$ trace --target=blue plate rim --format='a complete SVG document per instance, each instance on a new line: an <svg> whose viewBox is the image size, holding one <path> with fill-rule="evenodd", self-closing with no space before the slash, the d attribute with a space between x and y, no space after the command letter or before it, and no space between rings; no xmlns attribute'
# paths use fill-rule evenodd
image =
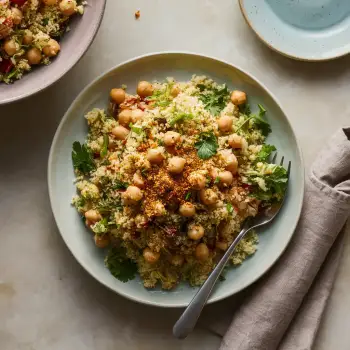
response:
<svg viewBox="0 0 350 350"><path fill-rule="evenodd" d="M272 50L280 54L285 57L293 59L298 61L311 62L326 62L331 61L347 56L350 52L345 52L338 55L336 55L324 58L309 58L290 54L280 50L276 47L272 45L256 30L254 26L250 20L248 15L246 11L245 4L244 5L245 0L239 0L239 6L244 19L247 24L255 34L260 40L261 41Z"/></svg>

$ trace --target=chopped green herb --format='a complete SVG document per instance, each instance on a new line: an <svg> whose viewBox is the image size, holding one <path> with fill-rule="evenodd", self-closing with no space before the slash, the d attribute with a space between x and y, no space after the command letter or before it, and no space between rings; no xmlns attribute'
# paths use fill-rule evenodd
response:
<svg viewBox="0 0 350 350"><path fill-rule="evenodd" d="M113 189L116 190L121 190L125 189L130 185L126 182L124 182L119 180L115 180L115 182L112 186Z"/></svg>
<svg viewBox="0 0 350 350"><path fill-rule="evenodd" d="M134 262L126 256L126 250L121 247L117 248L115 247L110 249L105 259L105 265L110 271L113 276L124 283L130 280L134 279L137 271L137 266L135 262Z"/></svg>
<svg viewBox="0 0 350 350"><path fill-rule="evenodd" d="M199 99L204 103L204 108L210 111L215 116L219 114L225 107L229 99L230 92L225 84L218 87L207 89L203 84L196 85L198 86L201 92Z"/></svg>
<svg viewBox="0 0 350 350"><path fill-rule="evenodd" d="M232 214L234 209L231 203L227 203L226 206L226 208L229 214Z"/></svg>
<svg viewBox="0 0 350 350"><path fill-rule="evenodd" d="M156 138L156 140L159 146L164 146L164 141L162 139Z"/></svg>
<svg viewBox="0 0 350 350"><path fill-rule="evenodd" d="M109 218L105 217L104 218L94 224L91 228L94 233L98 235L102 235L106 233L108 230L108 219Z"/></svg>
<svg viewBox="0 0 350 350"><path fill-rule="evenodd" d="M200 140L195 143L195 147L197 150L198 157L202 159L208 159L215 155L219 146L218 147L217 139L213 133L204 133L200 134Z"/></svg>
<svg viewBox="0 0 350 350"><path fill-rule="evenodd" d="M272 152L276 151L276 147L272 145L266 144L264 144L261 149L259 153L258 153L256 158L256 162L266 162L270 156Z"/></svg>
<svg viewBox="0 0 350 350"><path fill-rule="evenodd" d="M47 26L49 22L49 19L47 18L43 18L42 22L43 24L43 26Z"/></svg>
<svg viewBox="0 0 350 350"><path fill-rule="evenodd" d="M146 100L151 101L152 101L155 106L163 107L167 107L171 102L172 101L171 90L173 86L173 83L168 83L165 89L158 89L154 91L152 95L146 98Z"/></svg>
<svg viewBox="0 0 350 350"><path fill-rule="evenodd" d="M92 154L92 153L85 144L82 145L77 141L73 143L72 159L74 168L79 170L80 171L84 174L86 174L95 169L95 165L93 161Z"/></svg>
<svg viewBox="0 0 350 350"><path fill-rule="evenodd" d="M281 199L285 191L286 187L288 183L288 177L286 169L281 166L273 164L263 164L263 166L245 173L249 181L253 188L250 195L258 199L263 200L270 201L274 199Z"/></svg>
<svg viewBox="0 0 350 350"><path fill-rule="evenodd" d="M216 184L220 183L220 178L217 176L214 181L214 184Z"/></svg>
<svg viewBox="0 0 350 350"><path fill-rule="evenodd" d="M249 121L253 121L253 122L258 129L260 129L261 133L265 136L266 136L271 132L271 128L269 124L264 118L265 114L266 114L266 110L263 106L259 104L258 106L259 108L259 113L258 115L250 113L250 114L245 116L247 117L243 122L236 130L236 132L243 128L243 126L247 124ZM250 107L249 110L250 112Z"/></svg>
<svg viewBox="0 0 350 350"><path fill-rule="evenodd" d="M185 196L185 200L188 201L191 197L192 193L191 195L191 192L187 192L187 194Z"/></svg>
<svg viewBox="0 0 350 350"><path fill-rule="evenodd" d="M108 134L104 134L103 137L103 143L100 153L100 157L102 158L106 157L108 150L109 141L109 137Z"/></svg>
<svg viewBox="0 0 350 350"><path fill-rule="evenodd" d="M183 122L189 120L191 120L195 117L191 114L183 113L178 113L169 121L170 126L174 126L175 124Z"/></svg>
<svg viewBox="0 0 350 350"><path fill-rule="evenodd" d="M139 135L141 135L143 130L141 127L136 127L132 125L134 124L130 123L129 126L131 130L135 133Z"/></svg>
<svg viewBox="0 0 350 350"><path fill-rule="evenodd" d="M143 177L147 177L148 171L147 169L143 168L142 168L140 172L141 172L141 174Z"/></svg>

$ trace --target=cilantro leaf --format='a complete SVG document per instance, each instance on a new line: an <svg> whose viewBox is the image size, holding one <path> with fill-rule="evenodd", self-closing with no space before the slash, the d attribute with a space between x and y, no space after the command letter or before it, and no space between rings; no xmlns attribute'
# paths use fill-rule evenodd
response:
<svg viewBox="0 0 350 350"><path fill-rule="evenodd" d="M109 138L108 134L104 134L103 137L103 144L100 152L100 156L103 158L107 155L109 142Z"/></svg>
<svg viewBox="0 0 350 350"><path fill-rule="evenodd" d="M224 84L220 86L213 88L206 89L205 85L199 84L198 86L201 92L199 98L202 102L204 104L204 108L209 111L215 116L219 114L225 107L229 99L230 94L228 89L226 85Z"/></svg>
<svg viewBox="0 0 350 350"><path fill-rule="evenodd" d="M214 179L214 184L216 184L220 183L220 179L219 176L216 176L215 181Z"/></svg>
<svg viewBox="0 0 350 350"><path fill-rule="evenodd" d="M43 18L42 22L43 24L43 26L47 26L49 22L49 18Z"/></svg>
<svg viewBox="0 0 350 350"><path fill-rule="evenodd" d="M171 91L174 84L175 83L171 82L166 85L165 89L156 89L151 96L147 97L146 100L151 101L154 105L155 106L162 107L166 107L170 104L172 100Z"/></svg>
<svg viewBox="0 0 350 350"><path fill-rule="evenodd" d="M84 174L86 174L91 171L95 169L95 165L93 160L91 151L88 148L85 144L81 144L77 141L73 143L72 159L74 168L79 170L80 171Z"/></svg>
<svg viewBox="0 0 350 350"><path fill-rule="evenodd" d="M194 145L197 150L197 154L199 158L204 159L208 159L215 155L219 146L218 145L217 140L215 135L211 132L212 133L204 133L200 134L200 139Z"/></svg>
<svg viewBox="0 0 350 350"><path fill-rule="evenodd" d="M173 126L178 123L183 122L187 120L192 120L194 118L193 114L182 113L178 113L170 120L169 125L172 126Z"/></svg>
<svg viewBox="0 0 350 350"><path fill-rule="evenodd" d="M188 201L191 197L192 193L191 195L191 192L187 192L187 194L185 196L185 200Z"/></svg>
<svg viewBox="0 0 350 350"><path fill-rule="evenodd" d="M124 283L130 280L134 279L137 271L137 266L135 262L134 262L126 256L126 252L124 248L121 247L117 248L115 247L110 249L105 259L105 265L110 271L113 276Z"/></svg>
<svg viewBox="0 0 350 350"><path fill-rule="evenodd" d="M276 147L274 145L264 144L261 149L259 153L258 153L256 158L256 162L266 162L271 154L272 152L276 151Z"/></svg>

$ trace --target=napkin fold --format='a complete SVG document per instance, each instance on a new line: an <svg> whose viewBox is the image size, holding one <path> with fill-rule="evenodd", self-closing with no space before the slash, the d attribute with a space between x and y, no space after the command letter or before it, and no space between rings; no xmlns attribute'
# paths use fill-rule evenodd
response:
<svg viewBox="0 0 350 350"><path fill-rule="evenodd" d="M331 139L326 148L321 152L312 166L310 174L306 178L305 194L302 212L296 231L288 248L272 269L261 280L246 291L246 297L239 308L235 310L232 321L222 341L220 350L304 350L311 349L326 303L332 287L341 252L344 234L340 234L350 214L350 128L339 130Z"/></svg>

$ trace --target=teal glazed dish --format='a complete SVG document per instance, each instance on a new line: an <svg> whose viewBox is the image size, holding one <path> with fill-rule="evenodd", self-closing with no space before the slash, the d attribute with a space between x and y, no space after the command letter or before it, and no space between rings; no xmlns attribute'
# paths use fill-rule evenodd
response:
<svg viewBox="0 0 350 350"><path fill-rule="evenodd" d="M72 198L76 193L75 176L72 161L72 146L75 141L84 142L87 136L88 128L84 115L94 108L106 108L110 102L108 96L111 89L125 84L128 91L134 92L139 81L163 81L169 76L178 81L189 81L193 74L207 76L221 84L225 82L230 90L237 89L246 92L251 105L262 104L268 112L266 118L272 130L266 141L275 145L280 155L293 163L287 198L280 214L273 224L258 231L259 241L257 252L237 268L229 268L225 276L226 280L217 285L208 302L215 302L235 294L253 283L265 273L278 259L284 251L291 239L300 215L304 192L304 167L300 150L296 137L289 121L279 104L266 87L244 71L230 64L213 58L191 53L157 53L132 59L106 72L96 79L82 91L69 108L58 127L51 147L48 164L48 189L53 213L59 230L70 251L89 274L104 285L122 296L137 302L162 307L186 307L198 289L182 283L168 292L159 288L145 289L139 276L126 283L114 278L104 264L104 251L95 247L92 234L84 224L76 210L71 204Z"/></svg>
<svg viewBox="0 0 350 350"><path fill-rule="evenodd" d="M299 60L310 61L324 61L334 59L346 55L350 52L350 1L346 0L239 0L241 11L247 23L261 40L272 49L288 57Z"/></svg>

